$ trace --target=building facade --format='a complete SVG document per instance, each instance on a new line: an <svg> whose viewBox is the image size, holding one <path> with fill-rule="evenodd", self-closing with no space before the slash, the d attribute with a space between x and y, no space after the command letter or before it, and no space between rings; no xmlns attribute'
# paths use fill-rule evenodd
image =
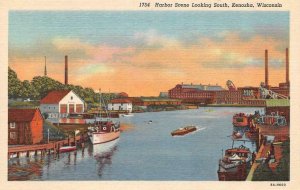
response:
<svg viewBox="0 0 300 190"><path fill-rule="evenodd" d="M60 118L64 118L68 117L69 114L83 113L84 111L84 101L77 95L72 91L68 90L61 90L57 91L52 91L45 96L40 102L40 108L42 115L47 114L47 119L52 120L56 120Z"/></svg>
<svg viewBox="0 0 300 190"><path fill-rule="evenodd" d="M183 100L184 103L203 103L207 104L209 103L213 103L214 100L216 95L216 92L225 90L220 86L216 85L205 85L199 84L201 85L185 84L178 84L173 88L168 91L169 97L175 99L179 99Z"/></svg>
<svg viewBox="0 0 300 190"><path fill-rule="evenodd" d="M43 118L41 113L39 109L8 109L8 144L11 145L18 145L16 144L24 145L35 144L40 143L43 139Z"/></svg>
<svg viewBox="0 0 300 190"><path fill-rule="evenodd" d="M108 110L113 111L125 111L131 113L132 111L132 102L128 99L113 99L108 105Z"/></svg>

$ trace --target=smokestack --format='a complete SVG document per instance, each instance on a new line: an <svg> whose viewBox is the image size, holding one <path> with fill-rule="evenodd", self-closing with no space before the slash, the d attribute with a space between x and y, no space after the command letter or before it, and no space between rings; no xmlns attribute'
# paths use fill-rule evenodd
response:
<svg viewBox="0 0 300 190"><path fill-rule="evenodd" d="M68 83L68 57L66 54L65 59L65 85L69 84Z"/></svg>
<svg viewBox="0 0 300 190"><path fill-rule="evenodd" d="M289 51L287 47L286 50L286 83L289 84Z"/></svg>
<svg viewBox="0 0 300 190"><path fill-rule="evenodd" d="M268 74L269 76L268 69L268 50L265 50L265 86L268 87L269 85L269 84L268 81L269 83L268 78L269 77Z"/></svg>
<svg viewBox="0 0 300 190"><path fill-rule="evenodd" d="M44 76L47 76L47 72L46 61L46 56L44 56L45 60L44 72Z"/></svg>

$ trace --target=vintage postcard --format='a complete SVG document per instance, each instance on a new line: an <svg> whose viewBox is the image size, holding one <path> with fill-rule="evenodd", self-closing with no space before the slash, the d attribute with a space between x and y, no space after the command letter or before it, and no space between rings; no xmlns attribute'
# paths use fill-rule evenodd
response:
<svg viewBox="0 0 300 190"><path fill-rule="evenodd" d="M59 187L71 189L91 188L114 189L221 189L237 187L247 189L297 189L299 165L299 133L297 128L299 108L298 92L299 88L299 54L299 4L291 1L194 1L187 0L173 1L88 1L70 0L55 2L38 0L33 2L20 0L4 3L1 19L1 36L3 46L1 70L4 89L1 95L1 120L4 131L1 147L5 147L2 152L1 181L8 189L38 189L44 187L51 189Z"/></svg>

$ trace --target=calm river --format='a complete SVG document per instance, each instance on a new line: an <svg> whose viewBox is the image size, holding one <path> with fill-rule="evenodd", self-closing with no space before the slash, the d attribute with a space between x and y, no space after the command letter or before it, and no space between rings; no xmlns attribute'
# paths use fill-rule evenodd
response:
<svg viewBox="0 0 300 190"><path fill-rule="evenodd" d="M93 145L87 143L85 149L78 149L76 153L64 153L55 158L52 154L41 158L40 156L28 158L12 159L8 161L8 179L11 180L172 180L205 181L214 181L218 180L217 174L218 164L218 160L222 155L222 150L232 147L232 140L228 137L232 132L232 118L233 114L239 112L252 113L259 108L206 108L208 107L195 110L189 110L161 112L135 113L133 117L120 117L121 125L127 126L125 131L122 132L119 140L107 144ZM187 125L194 125L198 126L198 130L190 134L180 137L173 137L169 134L174 130ZM250 142L238 142L252 149L255 149L255 144ZM147 122L152 119L152 123Z"/></svg>

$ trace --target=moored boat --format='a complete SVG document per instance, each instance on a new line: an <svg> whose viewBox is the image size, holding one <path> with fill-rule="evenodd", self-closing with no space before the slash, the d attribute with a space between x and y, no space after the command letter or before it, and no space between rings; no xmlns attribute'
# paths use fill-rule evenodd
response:
<svg viewBox="0 0 300 190"><path fill-rule="evenodd" d="M59 152L61 153L75 151L77 149L76 146L62 146L64 147L60 147Z"/></svg>
<svg viewBox="0 0 300 190"><path fill-rule="evenodd" d="M251 157L252 156L250 150L246 147L242 145L237 148L235 148L227 149L223 158L219 160L218 177L219 181L241 181L246 179L247 175L247 166L250 165Z"/></svg>
<svg viewBox="0 0 300 190"><path fill-rule="evenodd" d="M180 128L172 132L171 133L172 136L178 135L179 136L185 135L186 134L197 130L197 127L195 126L186 126L188 127Z"/></svg>
<svg viewBox="0 0 300 190"><path fill-rule="evenodd" d="M119 138L120 134L120 123L115 123L112 121L100 121L96 123L94 127L90 127L89 130L88 134L92 144L99 144L109 142Z"/></svg>
<svg viewBox="0 0 300 190"><path fill-rule="evenodd" d="M94 126L88 128L88 135L93 145L98 144L100 144L112 141L119 138L120 136L120 123L118 122L113 122L110 117L111 115L108 111L106 107L107 106L104 106L105 109L104 112L106 115L106 116L105 120L101 120L104 118L101 118L101 113L99 118L96 118L96 122L95 122ZM106 102L102 99L101 92L99 89L99 93L100 97L99 99L100 101L100 106L99 111L102 107L101 105L105 105L105 103Z"/></svg>
<svg viewBox="0 0 300 190"><path fill-rule="evenodd" d="M121 114L122 117L130 117L135 116L131 113L126 113L128 114Z"/></svg>
<svg viewBox="0 0 300 190"><path fill-rule="evenodd" d="M232 124L233 122L234 127L249 127L251 118L249 117L252 115L247 115L244 113L237 113L239 114L235 114L233 117Z"/></svg>
<svg viewBox="0 0 300 190"><path fill-rule="evenodd" d="M234 131L232 135L232 138L237 139L239 139L243 137L243 133L239 131Z"/></svg>

